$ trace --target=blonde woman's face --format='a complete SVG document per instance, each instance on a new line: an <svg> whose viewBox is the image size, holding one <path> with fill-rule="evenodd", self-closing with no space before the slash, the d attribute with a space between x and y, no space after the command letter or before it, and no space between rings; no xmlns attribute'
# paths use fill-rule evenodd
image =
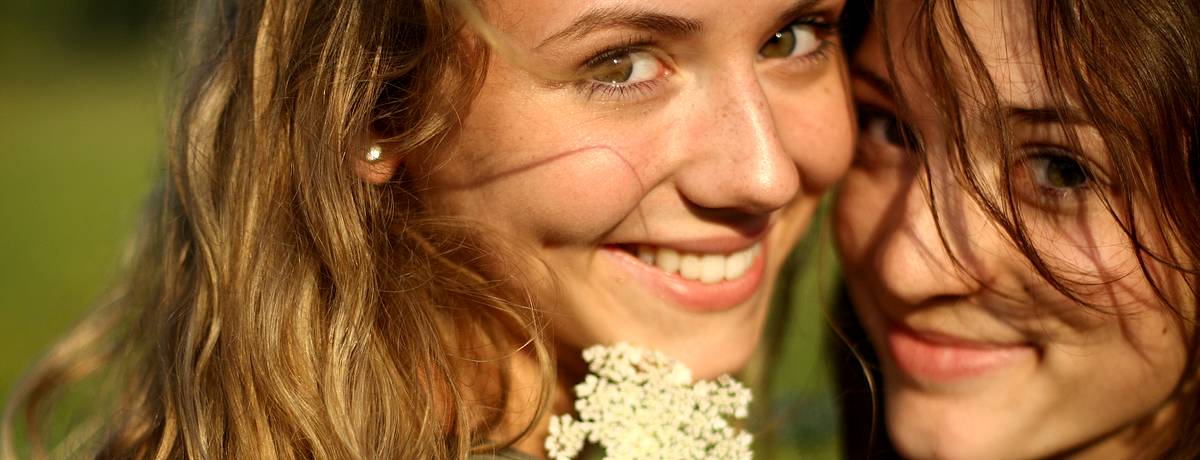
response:
<svg viewBox="0 0 1200 460"><path fill-rule="evenodd" d="M493 53L484 84L465 116L460 136L426 177L429 197L440 211L469 218L532 254L527 267L547 267L555 282L539 306L547 310L556 339L572 347L624 341L661 350L689 364L700 377L739 369L756 346L780 265L809 225L822 193L838 180L851 162L852 122L847 77L834 29L843 1L765 0L746 2L715 0L497 0L482 5L486 18L513 51Z"/></svg>
<svg viewBox="0 0 1200 460"><path fill-rule="evenodd" d="M872 30L853 59L854 89L860 120L859 149L836 203L835 226L852 300L883 365L887 426L893 441L905 457L951 459L1022 459L1070 454L1088 458L1136 458L1139 429L1162 430L1171 413L1170 396L1181 377L1185 361L1184 334L1151 288L1129 239L1099 197L1107 196L1119 211L1125 206L1107 179L1113 174L1098 132L1074 106L1057 112L1047 92L1024 2L959 1L963 22L996 83L1018 153L1009 178L1036 251L1092 308L1070 299L1037 274L1028 259L984 213L952 167L945 145L947 136L930 101L931 88L909 28L914 2L891 2L888 27L896 65L896 80L889 79L879 30ZM958 87L965 105L967 148L987 193L999 194L1001 163L979 115L982 110L968 89ZM1147 262L1166 294L1189 317L1194 317L1195 298L1189 300L1180 279L1153 260ZM906 133L927 147L927 164L920 164L903 148ZM894 88L901 88L911 110L907 117L898 117ZM1164 252L1170 246L1164 238L1144 235L1153 249ZM1072 149L1067 132L1078 134L1082 149ZM1132 205L1151 206L1142 196ZM924 186L933 190L933 207Z"/></svg>

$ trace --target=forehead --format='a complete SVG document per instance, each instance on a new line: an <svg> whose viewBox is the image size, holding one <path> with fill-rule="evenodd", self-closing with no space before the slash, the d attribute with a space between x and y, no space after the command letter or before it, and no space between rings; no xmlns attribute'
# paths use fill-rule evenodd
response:
<svg viewBox="0 0 1200 460"><path fill-rule="evenodd" d="M995 85L1003 104L1024 107L1043 106L1053 102L1048 95L1030 2L1022 0L966 0L934 2L932 9L921 9L921 0L899 0L889 2L888 31L892 49L902 53L895 63L902 78L907 74L911 81L900 82L907 85L929 81L927 65L931 64L925 54L925 41L934 38L919 36L919 26L931 16L939 35L937 39L945 49L948 68L958 83L973 82L957 85L965 103L979 99L973 96L981 77L989 78ZM969 59L972 50L978 57L987 75L980 75ZM937 91L937 88L921 88L927 91ZM959 37L960 26L965 37Z"/></svg>

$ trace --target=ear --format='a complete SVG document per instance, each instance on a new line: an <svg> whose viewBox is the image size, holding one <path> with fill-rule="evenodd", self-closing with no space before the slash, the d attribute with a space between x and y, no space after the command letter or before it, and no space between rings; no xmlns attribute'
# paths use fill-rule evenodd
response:
<svg viewBox="0 0 1200 460"><path fill-rule="evenodd" d="M382 184L388 182L398 171L402 163L402 156L395 152L389 150L388 145L371 142L353 161L354 172L362 179L372 184Z"/></svg>

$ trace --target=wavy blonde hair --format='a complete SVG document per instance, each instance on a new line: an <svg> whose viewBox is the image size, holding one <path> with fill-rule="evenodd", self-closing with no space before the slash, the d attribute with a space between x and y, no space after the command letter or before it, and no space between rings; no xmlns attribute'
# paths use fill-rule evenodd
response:
<svg viewBox="0 0 1200 460"><path fill-rule="evenodd" d="M19 437L34 457L71 454L102 458L422 458L466 458L471 452L498 448L514 439L495 439L509 392L505 358L518 349L539 364L543 378L539 407L545 407L554 376L551 353L539 333L541 322L516 279L493 269L496 251L461 223L428 210L402 168L393 181L373 187L354 174L369 143L377 139L404 162L425 161L454 136L458 120L484 77L489 50L462 27L479 12L447 0L364 1L348 0L226 0L198 5L189 27L185 85L175 121L166 177L155 193L124 284L48 354L19 388L3 415L3 457L16 457ZM98 370L115 376L108 409L95 411L78 444L48 439L62 394ZM464 368L479 372L481 362L486 381L498 381L499 390L482 399L463 379ZM68 450L49 453L48 443Z"/></svg>

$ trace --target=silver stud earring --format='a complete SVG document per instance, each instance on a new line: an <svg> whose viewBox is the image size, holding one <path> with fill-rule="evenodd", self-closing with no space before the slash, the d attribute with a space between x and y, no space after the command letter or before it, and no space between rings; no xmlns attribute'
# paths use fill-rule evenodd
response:
<svg viewBox="0 0 1200 460"><path fill-rule="evenodd" d="M369 148L366 154L366 158L367 162L372 163L376 163L382 159L382 148L377 144L372 144Z"/></svg>

